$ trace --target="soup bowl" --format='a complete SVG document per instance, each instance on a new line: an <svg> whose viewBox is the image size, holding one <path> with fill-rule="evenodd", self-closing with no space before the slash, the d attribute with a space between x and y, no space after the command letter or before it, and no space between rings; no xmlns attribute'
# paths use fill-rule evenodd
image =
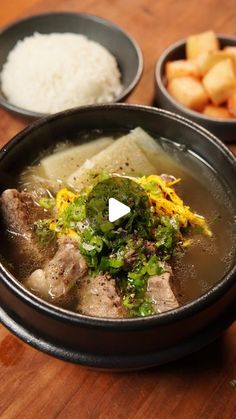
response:
<svg viewBox="0 0 236 419"><path fill-rule="evenodd" d="M206 293L190 303L171 311L143 318L115 319L92 317L74 313L46 302L31 293L1 264L0 271L0 319L8 329L29 344L49 354L65 360L100 369L134 369L150 367L177 359L202 347L218 337L221 332L236 319L235 303L236 293L236 259L234 255L231 265L224 277ZM215 172L227 191L233 206L236 206L236 192L235 188L236 172L236 158L220 141L207 131L196 124L170 112L149 107L120 104L111 104L86 107L65 111L37 121L13 138L1 151L0 158L1 188L16 187L17 174L27 165L32 163L40 153L66 138L78 138L80 134L100 130L104 132L122 132L140 126L155 137L165 137L173 144L177 142L181 150L188 148L206 163Z"/></svg>
<svg viewBox="0 0 236 419"><path fill-rule="evenodd" d="M0 36L0 73L2 70L3 66L7 59L8 55L18 41L22 40L26 37L32 36L36 32L41 34L62 33L67 32L86 36L90 40L94 41L101 45L105 48L116 58L120 72L123 87L119 96L115 98L114 102L122 102L131 93L139 81L143 70L143 58L141 50L139 46L132 36L115 24L103 18L83 13L61 12L57 12L30 16L12 23L1 31ZM0 105L10 111L32 120L43 116L45 114L31 110L22 108L11 103L4 95L0 86Z"/></svg>

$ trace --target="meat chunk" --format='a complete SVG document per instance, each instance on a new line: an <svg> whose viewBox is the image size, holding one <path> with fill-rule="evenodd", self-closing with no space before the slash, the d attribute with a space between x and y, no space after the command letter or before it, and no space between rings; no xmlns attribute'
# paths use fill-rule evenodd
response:
<svg viewBox="0 0 236 419"><path fill-rule="evenodd" d="M47 299L49 299L49 284L45 275L45 273L43 269L35 269L37 270L33 271L31 275L24 281L24 285L29 289L41 297Z"/></svg>
<svg viewBox="0 0 236 419"><path fill-rule="evenodd" d="M65 237L58 240L59 244L57 252L51 260L45 265L44 269L38 269L33 272L25 282L25 286L45 298L51 300L57 299L66 296L77 280L84 276L87 272L87 265L84 259L79 252L78 244L74 241Z"/></svg>
<svg viewBox="0 0 236 419"><path fill-rule="evenodd" d="M14 253L18 256L32 264L34 266L41 266L47 257L42 248L34 236L33 225L35 221L42 218L47 218L43 208L35 203L30 193L24 192L19 192L15 189L7 189L2 193L1 200L1 211L4 223L7 229L14 237L14 243L12 240L12 244L14 248Z"/></svg>
<svg viewBox="0 0 236 419"><path fill-rule="evenodd" d="M124 262L126 269L127 269L131 268L136 261L138 257L137 252L133 249L129 249L126 253L124 257Z"/></svg>
<svg viewBox="0 0 236 419"><path fill-rule="evenodd" d="M95 277L87 277L81 281L78 293L79 302L77 310L83 314L91 316L103 317L110 318L121 318L126 317L125 310L122 305L121 299L116 290L115 281L108 275L103 275L101 274Z"/></svg>
<svg viewBox="0 0 236 419"><path fill-rule="evenodd" d="M125 254L124 256L124 260L125 266L127 270L132 268L133 265L137 262L139 258L138 251L134 249L128 249ZM144 240L143 243L143 247L145 250L146 254L151 256L157 254L158 251L156 246L155 243L152 242L148 240Z"/></svg>
<svg viewBox="0 0 236 419"><path fill-rule="evenodd" d="M155 244L156 243L150 242L152 241L145 240L144 243L144 247L146 251L147 254L152 256L153 255L157 254L157 248Z"/></svg>
<svg viewBox="0 0 236 419"><path fill-rule="evenodd" d="M159 313L167 311L179 307L179 304L177 300L171 287L171 282L172 272L168 271L156 276L150 277L148 281L147 291L147 295L153 303L153 308L155 313Z"/></svg>

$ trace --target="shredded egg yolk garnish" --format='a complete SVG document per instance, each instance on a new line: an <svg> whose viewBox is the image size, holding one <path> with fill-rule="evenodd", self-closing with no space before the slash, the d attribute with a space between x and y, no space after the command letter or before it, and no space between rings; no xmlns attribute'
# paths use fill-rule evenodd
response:
<svg viewBox="0 0 236 419"><path fill-rule="evenodd" d="M161 176L155 175L148 176L144 176L136 180L138 183L143 186L147 193L150 201L151 206L154 208L154 213L160 216L162 215L167 216L177 216L181 226L183 227L187 227L188 223L194 226L194 225L200 227L206 235L211 236L213 235L207 224L205 218L197 214L192 212L188 206L184 205L183 201L177 194L173 188L173 185L181 181L180 179L176 179L172 181L165 181Z"/></svg>

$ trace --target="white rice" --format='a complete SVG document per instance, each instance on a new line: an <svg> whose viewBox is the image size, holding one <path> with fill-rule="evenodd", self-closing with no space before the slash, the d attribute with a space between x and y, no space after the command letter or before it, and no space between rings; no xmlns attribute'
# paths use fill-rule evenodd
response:
<svg viewBox="0 0 236 419"><path fill-rule="evenodd" d="M2 92L11 103L25 109L45 113L53 113L76 106L113 101L122 92L121 76L114 56L101 45L93 41L88 40L85 36L71 33L62 33L42 34L37 33L18 42L10 52L1 74L1 84Z"/></svg>

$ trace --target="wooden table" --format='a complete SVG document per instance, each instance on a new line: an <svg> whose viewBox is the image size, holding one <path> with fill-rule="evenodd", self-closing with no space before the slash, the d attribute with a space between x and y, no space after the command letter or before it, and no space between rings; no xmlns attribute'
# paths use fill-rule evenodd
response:
<svg viewBox="0 0 236 419"><path fill-rule="evenodd" d="M175 417L177 419L206 418L223 419L236 418L236 390L228 382L236 376L236 323L225 332L221 339L197 353L177 362L147 371L131 373L103 373L90 370L54 359L31 348L12 335L1 325L0 330L0 417L5 419L20 418L96 418L107 419L111 418L160 419ZM110 19L127 30L137 39L144 53L145 65L143 77L137 88L128 99L129 103L152 104L154 96L153 77L154 64L161 51L171 43L190 34L211 28L218 32L236 35L236 15L235 0L206 0L202 3L198 0L183 0L179 1L169 0L85 0L80 2L76 0L0 0L0 26L6 25L13 20L26 15L50 11L60 11L65 10L87 12ZM0 145L2 145L25 126L25 122L0 109ZM236 153L236 145L231 145L232 150Z"/></svg>

